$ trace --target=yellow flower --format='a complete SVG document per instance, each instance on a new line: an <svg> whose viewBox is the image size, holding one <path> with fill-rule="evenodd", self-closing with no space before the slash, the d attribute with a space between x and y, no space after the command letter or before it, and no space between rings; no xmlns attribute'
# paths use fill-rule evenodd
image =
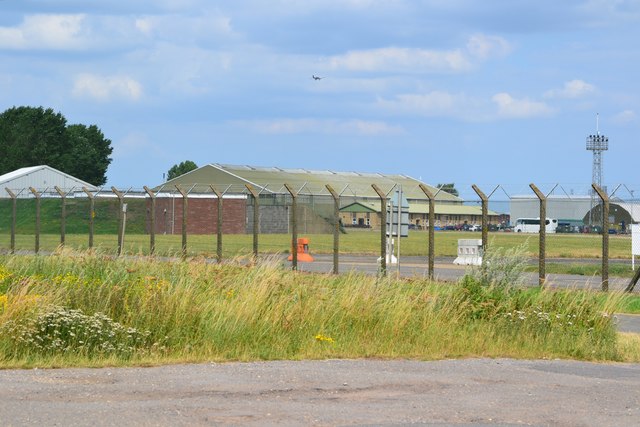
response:
<svg viewBox="0 0 640 427"><path fill-rule="evenodd" d="M316 341L324 342L322 341L332 343L334 342L334 339L328 336L326 336L322 334L319 334L315 336Z"/></svg>
<svg viewBox="0 0 640 427"><path fill-rule="evenodd" d="M6 267L2 266L0 266L0 281L2 281L12 276L12 274Z"/></svg>
<svg viewBox="0 0 640 427"><path fill-rule="evenodd" d="M0 295L0 307L2 310L6 310L7 306L7 295Z"/></svg>

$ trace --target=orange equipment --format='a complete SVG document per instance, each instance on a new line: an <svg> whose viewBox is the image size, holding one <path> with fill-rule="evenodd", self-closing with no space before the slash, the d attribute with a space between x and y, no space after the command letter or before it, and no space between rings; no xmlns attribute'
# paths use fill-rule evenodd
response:
<svg viewBox="0 0 640 427"><path fill-rule="evenodd" d="M314 261L313 257L309 253L309 240L306 238L297 238L297 260L300 262L312 262ZM287 259L292 262L293 259L293 253Z"/></svg>

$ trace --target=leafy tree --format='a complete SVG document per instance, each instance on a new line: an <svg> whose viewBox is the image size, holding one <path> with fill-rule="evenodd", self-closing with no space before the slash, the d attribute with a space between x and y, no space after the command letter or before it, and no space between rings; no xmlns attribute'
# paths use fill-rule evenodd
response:
<svg viewBox="0 0 640 427"><path fill-rule="evenodd" d="M69 173L95 185L103 185L106 181L106 175L107 169L112 160L109 156L112 152L111 141L105 138L104 135L98 127L94 125L87 126L80 124L67 126L67 133L71 143L70 162L68 166Z"/></svg>
<svg viewBox="0 0 640 427"><path fill-rule="evenodd" d="M66 119L60 113L56 113L51 109L24 107L14 107L3 112L0 116L0 175L22 167L46 164L57 169L63 170L66 162L65 153L69 153L69 143L66 133Z"/></svg>
<svg viewBox="0 0 640 427"><path fill-rule="evenodd" d="M458 191L455 187L455 183L448 183L444 184L437 184L437 188L442 190L442 191L446 192L455 196L459 196L459 192Z"/></svg>
<svg viewBox="0 0 640 427"><path fill-rule="evenodd" d="M105 137L98 127L94 125L88 127L80 124L67 126L66 118L60 113L49 108L20 106L11 108L0 114L0 175L24 167L42 165L47 165L95 185L103 185L106 181L106 171L112 159L108 156L112 153L111 141Z"/></svg>
<svg viewBox="0 0 640 427"><path fill-rule="evenodd" d="M193 170L197 169L199 167L194 162L190 160L186 160L178 164L173 165L168 172L168 180L175 178Z"/></svg>

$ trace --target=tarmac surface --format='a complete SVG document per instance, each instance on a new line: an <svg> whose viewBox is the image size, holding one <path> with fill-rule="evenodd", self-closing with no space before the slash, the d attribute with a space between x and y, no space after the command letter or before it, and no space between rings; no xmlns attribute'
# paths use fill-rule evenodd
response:
<svg viewBox="0 0 640 427"><path fill-rule="evenodd" d="M174 365L150 368L30 370L0 370L0 423L5 426L204 426L219 425L302 426L399 426L404 425L439 426L638 426L640 418L640 364L600 364L560 360L524 361L505 359L469 359L426 362L416 361L342 360Z"/></svg>
<svg viewBox="0 0 640 427"><path fill-rule="evenodd" d="M546 274L546 285L553 288L575 288L601 290L601 276L590 276L563 274ZM369 274L378 274L379 268L378 257L371 255L340 255L339 266L339 273L358 272ZM428 277L428 265L425 257L410 256L402 257L399 264L387 264L387 271L390 276L397 275L404 277ZM434 279L445 282L456 282L472 267L453 264L454 258L447 258L443 257L435 259L434 266ZM303 271L323 273L331 273L333 269L333 256L322 254L313 256L314 262L298 262L298 270ZM624 290L631 279L609 276L609 290ZM600 259L575 259L559 258L557 259L547 259L547 264L560 263L601 263ZM527 286L537 286L539 282L538 273L525 273ZM610 264L617 263L628 264L631 270L631 262L626 260L610 260ZM291 264L283 255L282 262L290 268ZM640 292L640 284L634 289L636 293ZM531 263L537 264L537 260L532 260Z"/></svg>

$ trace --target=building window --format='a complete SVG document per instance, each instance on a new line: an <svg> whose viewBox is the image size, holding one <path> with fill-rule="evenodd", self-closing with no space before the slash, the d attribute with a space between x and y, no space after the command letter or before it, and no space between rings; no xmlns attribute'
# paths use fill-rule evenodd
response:
<svg viewBox="0 0 640 427"><path fill-rule="evenodd" d="M370 218L370 213L366 213L366 219L365 223L368 227L369 226L371 225Z"/></svg>
<svg viewBox="0 0 640 427"><path fill-rule="evenodd" d="M357 215L354 211L352 214L352 225L357 225Z"/></svg>

